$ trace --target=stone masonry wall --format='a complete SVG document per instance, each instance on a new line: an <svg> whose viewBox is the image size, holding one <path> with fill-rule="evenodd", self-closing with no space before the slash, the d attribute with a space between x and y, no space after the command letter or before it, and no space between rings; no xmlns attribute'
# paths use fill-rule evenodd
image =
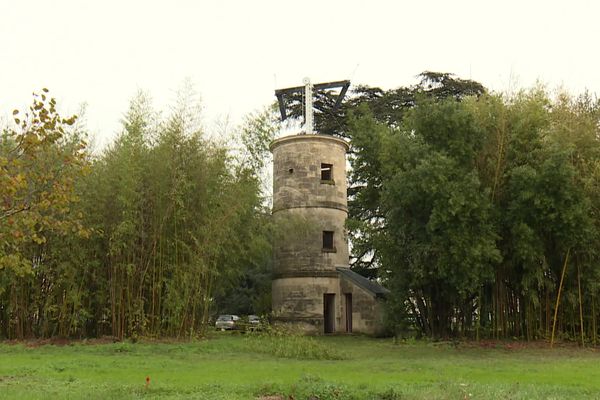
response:
<svg viewBox="0 0 600 400"><path fill-rule="evenodd" d="M280 210L301 207L319 207L336 208L347 212L346 173L345 175L346 160L345 155L349 146L344 141L330 136L318 135L293 135L276 140L271 146L274 157L273 184L273 212L276 213ZM321 182L321 163L333 164L333 182Z"/></svg>
<svg viewBox="0 0 600 400"><path fill-rule="evenodd" d="M323 317L323 295L326 293L336 293L336 327L340 326L341 320L340 308L337 306L339 301L339 280L337 277L327 278L318 278L303 277L295 278L277 279L273 281L272 292L273 293L274 315L278 320L288 322L304 322L313 326L314 329L304 329L318 332L322 331Z"/></svg>
<svg viewBox="0 0 600 400"><path fill-rule="evenodd" d="M273 179L273 216L279 231L274 244L273 301L273 315L282 321L305 324L317 332L322 331L323 317L323 294L336 294L335 314L336 326L341 323L339 278L335 266L348 265L349 257L345 222L347 215L346 175L345 175L347 143L341 139L322 135L294 135L278 139L270 145L274 156ZM334 249L323 249L323 231L333 231ZM332 180L321 180L321 164L328 164L332 166Z"/></svg>

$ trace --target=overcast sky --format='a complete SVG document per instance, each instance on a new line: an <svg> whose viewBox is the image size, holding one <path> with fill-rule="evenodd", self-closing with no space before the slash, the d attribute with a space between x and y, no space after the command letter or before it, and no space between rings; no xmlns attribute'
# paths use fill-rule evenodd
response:
<svg viewBox="0 0 600 400"><path fill-rule="evenodd" d="M227 116L234 122L240 121L243 115L275 100L273 89L300 85L306 75L314 82L351 79L353 84L365 84L390 88L415 83L415 75L425 70L454 73L461 77L474 79L495 90L532 86L539 79L553 88L560 85L575 93L588 89L600 94L600 2L579 0L421 1L308 1L231 1L132 1L0 0L0 115L9 116L11 109L28 106L33 91L47 86L66 112L76 112L86 102L88 127L98 137L100 145L109 142L119 130L119 121L138 88L149 91L157 108L166 109L184 80L189 77L202 97L205 123Z"/></svg>

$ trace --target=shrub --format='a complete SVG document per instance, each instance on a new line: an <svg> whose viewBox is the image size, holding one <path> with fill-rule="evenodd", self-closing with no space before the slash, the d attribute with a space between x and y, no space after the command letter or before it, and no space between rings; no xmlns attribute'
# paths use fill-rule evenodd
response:
<svg viewBox="0 0 600 400"><path fill-rule="evenodd" d="M269 354L277 357L286 358L310 360L340 360L348 358L336 349L333 349L320 342L315 338L282 329L267 327L261 332L247 336L244 340L244 345L245 349L258 353Z"/></svg>

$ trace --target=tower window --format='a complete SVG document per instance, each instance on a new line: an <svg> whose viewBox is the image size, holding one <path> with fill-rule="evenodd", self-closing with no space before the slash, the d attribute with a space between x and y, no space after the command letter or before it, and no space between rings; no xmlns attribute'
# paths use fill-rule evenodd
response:
<svg viewBox="0 0 600 400"><path fill-rule="evenodd" d="M323 243L323 251L328 251L330 252L335 251L334 242L334 232L332 231L323 231L322 241Z"/></svg>
<svg viewBox="0 0 600 400"><path fill-rule="evenodd" d="M333 165L331 164L322 163L321 166L321 180L324 181L332 181L333 179L333 174L332 169Z"/></svg>

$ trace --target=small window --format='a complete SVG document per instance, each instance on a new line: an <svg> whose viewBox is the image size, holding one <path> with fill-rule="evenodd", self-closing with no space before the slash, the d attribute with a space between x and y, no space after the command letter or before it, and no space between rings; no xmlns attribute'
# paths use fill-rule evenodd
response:
<svg viewBox="0 0 600 400"><path fill-rule="evenodd" d="M334 245L334 232L332 231L323 231L323 239L322 237L323 243L323 250L326 251L333 251L335 250Z"/></svg>
<svg viewBox="0 0 600 400"><path fill-rule="evenodd" d="M321 180L324 181L332 181L333 179L332 166L333 168L332 164L321 163Z"/></svg>

